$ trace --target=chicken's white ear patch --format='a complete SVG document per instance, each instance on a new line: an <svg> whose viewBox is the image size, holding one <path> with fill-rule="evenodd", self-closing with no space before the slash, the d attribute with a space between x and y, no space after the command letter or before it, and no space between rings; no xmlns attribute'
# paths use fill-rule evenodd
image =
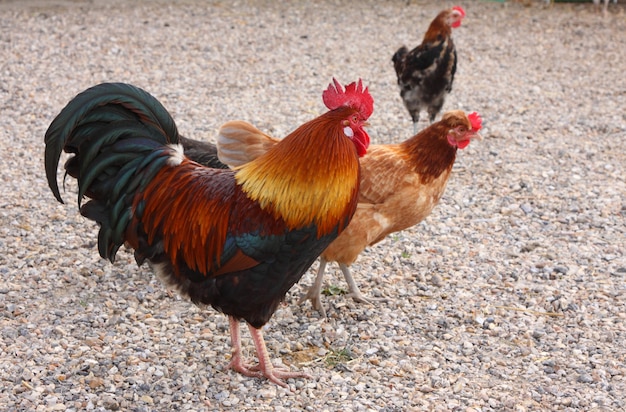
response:
<svg viewBox="0 0 626 412"><path fill-rule="evenodd" d="M350 126L345 126L343 130L345 135L350 138L352 138L354 136L354 132Z"/></svg>

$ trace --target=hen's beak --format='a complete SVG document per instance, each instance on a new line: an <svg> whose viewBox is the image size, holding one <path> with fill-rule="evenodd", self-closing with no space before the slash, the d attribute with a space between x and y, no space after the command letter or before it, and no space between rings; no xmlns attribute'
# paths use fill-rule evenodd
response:
<svg viewBox="0 0 626 412"><path fill-rule="evenodd" d="M472 136L471 134L471 139L476 139L480 141L484 140L483 139L482 135L481 135L477 132L475 132Z"/></svg>

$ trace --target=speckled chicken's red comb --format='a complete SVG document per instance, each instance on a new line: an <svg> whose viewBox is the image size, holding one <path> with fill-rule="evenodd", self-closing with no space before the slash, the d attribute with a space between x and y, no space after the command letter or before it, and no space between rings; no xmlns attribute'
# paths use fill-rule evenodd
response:
<svg viewBox="0 0 626 412"><path fill-rule="evenodd" d="M322 95L324 103L328 109L333 110L342 106L349 106L358 109L364 119L369 118L373 111L373 99L369 92L367 87L363 88L362 80L360 79L356 82L351 83L346 86L344 91L340 83L333 77L333 81L323 93Z"/></svg>
<svg viewBox="0 0 626 412"><path fill-rule="evenodd" d="M458 13L459 17L454 20L451 24L452 29L453 28L458 28L461 24L462 19L464 18L466 14L463 8L459 6L456 6L452 8L452 10L451 14Z"/></svg>
<svg viewBox="0 0 626 412"><path fill-rule="evenodd" d="M460 6L455 6L451 9L458 11L461 15L461 17L465 17L466 13L462 7Z"/></svg>
<svg viewBox="0 0 626 412"><path fill-rule="evenodd" d="M482 125L482 119L478 113L477 112L473 112L467 115L467 116L471 124L472 128L473 131L477 131L481 129Z"/></svg>

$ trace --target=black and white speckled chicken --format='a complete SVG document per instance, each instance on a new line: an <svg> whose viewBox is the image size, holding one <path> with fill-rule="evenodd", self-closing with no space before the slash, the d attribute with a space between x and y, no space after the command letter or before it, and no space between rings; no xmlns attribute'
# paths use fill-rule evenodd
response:
<svg viewBox="0 0 626 412"><path fill-rule="evenodd" d="M420 111L427 110L431 124L434 120L444 104L446 95L451 91L457 64L457 56L455 47L451 37L452 28L459 27L466 12L459 6L441 11L430 25L420 45L410 51L404 46L397 50L392 58L402 99L412 119L415 133L417 132L417 124L419 120Z"/></svg>

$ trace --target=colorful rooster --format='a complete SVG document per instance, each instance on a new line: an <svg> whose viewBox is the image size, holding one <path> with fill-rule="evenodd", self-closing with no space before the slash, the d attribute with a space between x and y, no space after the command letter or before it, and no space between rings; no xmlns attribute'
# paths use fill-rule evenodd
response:
<svg viewBox="0 0 626 412"><path fill-rule="evenodd" d="M476 112L467 114L462 111L452 111L444 114L441 119L400 144L388 144L372 145L365 156L360 159L361 169L360 191L356 213L346 230L321 254L319 269L314 283L301 300L310 299L314 308L325 314L320 298L323 276L327 262L337 262L348 285L350 297L359 302L367 302L351 275L349 267L366 247L376 244L390 234L416 225L430 214L443 194L459 149L465 149L473 139L481 139L479 132L482 126L482 119ZM280 141L262 132L246 122L232 120L221 127L217 139L217 153L220 160L231 167L238 167L255 159Z"/></svg>
<svg viewBox="0 0 626 412"><path fill-rule="evenodd" d="M329 111L301 126L261 156L236 171L208 168L190 160L184 155L177 129L171 116L155 98L143 90L127 84L111 83L97 85L75 96L53 121L45 135L45 165L48 184L55 197L61 202L56 173L62 150L74 155L65 164L66 173L78 180L78 201L81 214L99 223L98 248L101 256L113 262L117 251L125 243L134 249L135 259L139 265L147 261L163 282L198 304L209 305L229 316L233 352L229 367L247 376L264 377L279 385L286 386L284 379L309 375L273 367L261 331L287 293L325 248L345 229L355 212L359 187L359 156L364 155L369 144L369 137L363 128L373 109L373 99L360 81L344 88L335 80L322 95ZM240 319L247 321L260 364L251 366L243 362L240 344ZM81 206L84 196L91 200Z"/></svg>

